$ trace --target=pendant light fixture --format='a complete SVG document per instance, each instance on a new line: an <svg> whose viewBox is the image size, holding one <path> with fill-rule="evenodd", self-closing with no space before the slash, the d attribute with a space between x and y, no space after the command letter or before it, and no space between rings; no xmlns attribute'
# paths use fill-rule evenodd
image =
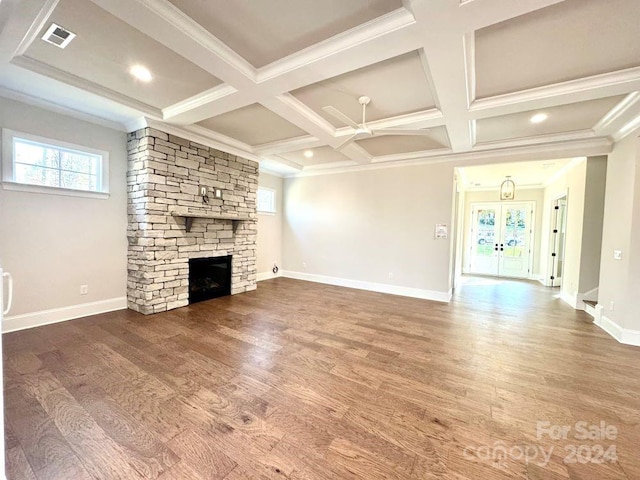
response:
<svg viewBox="0 0 640 480"><path fill-rule="evenodd" d="M506 179L502 183L500 187L500 200L513 200L515 197L515 184L513 180L511 180L511 176L506 176Z"/></svg>

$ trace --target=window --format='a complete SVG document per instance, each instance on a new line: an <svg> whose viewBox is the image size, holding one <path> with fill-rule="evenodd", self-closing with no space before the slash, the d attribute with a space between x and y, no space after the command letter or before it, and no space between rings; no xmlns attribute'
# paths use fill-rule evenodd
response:
<svg viewBox="0 0 640 480"><path fill-rule="evenodd" d="M106 197L108 193L108 153L100 150L4 129L3 134L3 187L9 189L34 191L42 193L53 193L71 195Z"/></svg>
<svg viewBox="0 0 640 480"><path fill-rule="evenodd" d="M276 191L272 189L263 187L259 187L257 193L257 208L258 212L263 213L276 213Z"/></svg>

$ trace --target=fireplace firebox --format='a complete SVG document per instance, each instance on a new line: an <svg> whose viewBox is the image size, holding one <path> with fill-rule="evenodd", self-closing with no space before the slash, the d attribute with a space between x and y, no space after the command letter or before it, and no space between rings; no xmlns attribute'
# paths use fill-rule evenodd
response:
<svg viewBox="0 0 640 480"><path fill-rule="evenodd" d="M223 256L221 257L198 258L189 260L189 303L196 303L202 301L220 297L230 295L231 291L231 274L232 256Z"/></svg>

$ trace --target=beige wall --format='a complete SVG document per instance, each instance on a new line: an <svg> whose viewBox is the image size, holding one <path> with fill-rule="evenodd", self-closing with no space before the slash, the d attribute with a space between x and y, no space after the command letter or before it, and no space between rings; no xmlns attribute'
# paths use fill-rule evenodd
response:
<svg viewBox="0 0 640 480"><path fill-rule="evenodd" d="M14 276L14 304L9 316L123 297L126 289L126 221L126 134L21 103L0 98L0 126L24 132L109 151L110 155L110 198L97 199L13 191L0 189L0 264ZM80 296L78 288L84 284L89 286L89 294Z"/></svg>
<svg viewBox="0 0 640 480"><path fill-rule="evenodd" d="M589 157L587 161L583 221L583 229L581 255L580 272L578 290L582 295L597 288L599 284L600 260L602 245L603 225L606 179L607 156Z"/></svg>
<svg viewBox="0 0 640 480"><path fill-rule="evenodd" d="M449 163L380 169L318 176L290 178L285 180L285 215L283 235L283 265L286 270L311 275L336 278L447 294L450 289L451 234L447 240L435 240L434 235L435 224L447 224L451 232L453 192L453 168Z"/></svg>
<svg viewBox="0 0 640 480"><path fill-rule="evenodd" d="M534 223L533 248L532 277L538 278L540 272L539 266L541 242L544 190L540 189L517 189L515 203L534 201ZM472 204L484 202L505 203L499 201L499 190L494 191L467 191L465 196L464 207L464 228L462 232L463 236L463 271L468 271L470 263L471 241L471 237L470 232L471 228Z"/></svg>
<svg viewBox="0 0 640 480"><path fill-rule="evenodd" d="M258 213L257 257L257 264L258 280L274 277L272 270L275 262L281 270L282 268L283 195L283 179L275 176L260 172L259 177L259 187L265 187L270 188L276 191L276 214Z"/></svg>
<svg viewBox="0 0 640 480"><path fill-rule="evenodd" d="M602 244L602 254L600 268L600 282L598 303L604 308L603 315L622 328L640 331L640 310L638 306L638 292L640 292L640 261L638 254L640 243L640 154L638 134L627 137L616 145L608 160ZM622 260L614 260L613 255L614 250L622 250Z"/></svg>

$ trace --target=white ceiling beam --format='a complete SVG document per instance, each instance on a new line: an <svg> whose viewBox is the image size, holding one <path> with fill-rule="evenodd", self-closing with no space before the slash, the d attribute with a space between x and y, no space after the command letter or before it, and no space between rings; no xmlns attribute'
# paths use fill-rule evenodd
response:
<svg viewBox="0 0 640 480"><path fill-rule="evenodd" d="M631 121L640 115L640 92L636 91L628 95L601 119L593 128L594 133L598 136L604 136L613 137Z"/></svg>
<svg viewBox="0 0 640 480"><path fill-rule="evenodd" d="M565 1L562 0L473 0L461 4L456 8L460 9L456 16L459 20L459 28L465 33L467 33L517 17Z"/></svg>
<svg viewBox="0 0 640 480"><path fill-rule="evenodd" d="M471 117L477 119L497 116L584 101L624 94L640 90L640 67L627 69L593 76L525 90L476 100L472 103L469 109Z"/></svg>
<svg viewBox="0 0 640 480"><path fill-rule="evenodd" d="M297 89L365 67L403 54L421 48L421 44L417 35L418 30L414 23L399 30L395 30L385 35L376 37L366 42L351 46L328 57L318 59L314 62L303 64L291 60L295 55L288 57L294 66L287 70L279 76L266 79L258 83L240 88L231 82L230 85L238 89L240 94L218 99L214 101L200 105L192 111L185 112L170 120L180 122L197 122L215 116L255 103L261 103L272 97L288 93Z"/></svg>

